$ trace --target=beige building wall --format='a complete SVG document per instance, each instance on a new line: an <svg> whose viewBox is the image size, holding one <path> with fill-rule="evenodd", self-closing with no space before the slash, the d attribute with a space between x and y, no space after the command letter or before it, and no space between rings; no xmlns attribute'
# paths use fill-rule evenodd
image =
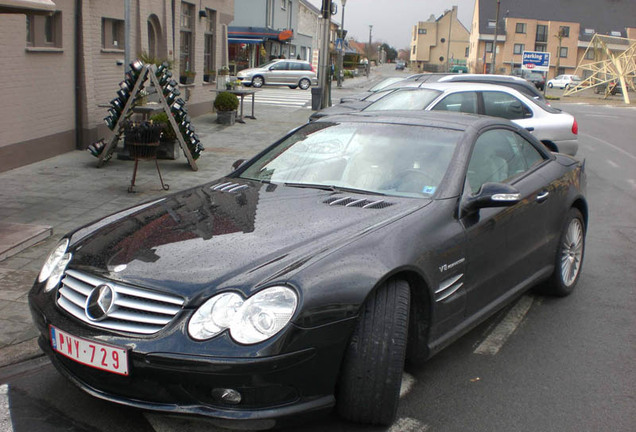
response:
<svg viewBox="0 0 636 432"><path fill-rule="evenodd" d="M74 131L75 127L74 74L74 38L75 32L73 8L74 0L56 0L56 4L62 12L62 39L60 48L28 48L26 42L26 17L22 14L0 14L0 74L7 82L3 87L3 95L0 107L0 172L34 161L42 160L75 148Z"/></svg>
<svg viewBox="0 0 636 432"><path fill-rule="evenodd" d="M415 65L419 69L433 69L446 70L449 60L466 60L466 50L469 46L470 36L468 31L457 18L457 6L453 6L452 10L448 11L439 19L420 22L412 28L411 53L410 57L411 65Z"/></svg>
<svg viewBox="0 0 636 432"><path fill-rule="evenodd" d="M10 80L11 85L5 87L8 103L0 104L0 172L57 155L78 148L83 148L100 138L108 138L111 134L102 121L107 114L106 106L116 95L118 84L124 77L124 46L106 50L102 44L102 22L104 18L124 20L124 2L120 0L84 0L80 2L81 12L76 11L76 0L55 0L57 11L61 12L61 46L57 48L28 48L26 42L26 16L22 14L0 14L0 74ZM234 0L193 0L188 2L195 6L194 57L196 75L194 84L181 87L182 97L188 101L188 110L191 115L198 115L211 110L215 93L208 91L216 85L203 82L204 68L204 45L206 20L199 17L199 10L208 8L216 11L216 62L217 68L225 64L226 40L223 30L234 18ZM131 60L149 49L148 19L155 16L161 30L157 43L159 53L173 62L172 71L178 81L179 61L181 1L175 1L175 38L172 37L172 0L139 0L131 2ZM79 75L76 91L75 70L76 56ZM81 17L80 28L76 28L76 17ZM75 55L79 43L79 56Z"/></svg>

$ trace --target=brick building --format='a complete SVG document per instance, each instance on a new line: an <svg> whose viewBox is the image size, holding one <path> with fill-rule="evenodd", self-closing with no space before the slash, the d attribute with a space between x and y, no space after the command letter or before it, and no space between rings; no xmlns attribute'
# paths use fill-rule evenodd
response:
<svg viewBox="0 0 636 432"><path fill-rule="evenodd" d="M469 32L457 18L457 6L453 6L451 10L447 10L437 19L432 15L428 21L422 21L412 28L412 33L410 59L411 68L416 68L420 71L424 70L435 72L448 71L451 65L456 64L465 65L468 56Z"/></svg>
<svg viewBox="0 0 636 432"><path fill-rule="evenodd" d="M53 15L43 15L28 9L10 10L9 6L20 2L16 0L0 1L0 74L12 84L5 86L4 102L0 107L0 172L86 146L97 139L108 136L109 131L102 120L108 114L105 105L114 97L125 72L124 57L125 2L121 0L54 0L55 9ZM169 1L165 0L130 0L130 58L134 59L143 53L170 60L175 77L184 76L186 71L195 72L194 83L182 87L182 93L188 100L188 109L194 115L209 111L215 94L205 90L213 82L204 82L205 71L217 69L227 62L227 27L234 17L234 0Z"/></svg>
<svg viewBox="0 0 636 432"><path fill-rule="evenodd" d="M583 59L594 33L632 39L636 39L636 0L590 0L568 1L540 0L500 0L498 23L496 14L497 0L476 0L470 36L470 51L468 65L471 72L489 74L492 62L495 33L497 28L496 55L495 73L510 73L513 69L521 67L522 55L523 51L533 51L550 52L551 64L548 79L560 74L573 74L579 62L594 61L594 57ZM610 49L620 52L629 46L625 43L616 43Z"/></svg>

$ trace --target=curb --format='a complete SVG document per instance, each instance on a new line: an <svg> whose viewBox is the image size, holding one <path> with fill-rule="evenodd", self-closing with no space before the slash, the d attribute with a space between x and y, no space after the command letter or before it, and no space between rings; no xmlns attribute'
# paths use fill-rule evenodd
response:
<svg viewBox="0 0 636 432"><path fill-rule="evenodd" d="M11 365L23 362L34 358L43 356L44 354L39 347L37 337L14 345L9 345L3 348L0 348L0 368Z"/></svg>

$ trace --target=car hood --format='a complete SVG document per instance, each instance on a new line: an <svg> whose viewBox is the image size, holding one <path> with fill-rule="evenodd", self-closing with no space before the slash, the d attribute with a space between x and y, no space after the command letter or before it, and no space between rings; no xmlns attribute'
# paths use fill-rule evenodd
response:
<svg viewBox="0 0 636 432"><path fill-rule="evenodd" d="M233 179L222 180L174 194L168 197L130 209L73 232L70 251L73 255L69 268L92 273L114 280L177 294L188 299L211 290L232 287L257 287L269 281L283 281L293 272L303 268L331 251L428 204L429 200L342 193L315 189L298 188ZM347 207L353 200L365 200Z"/></svg>

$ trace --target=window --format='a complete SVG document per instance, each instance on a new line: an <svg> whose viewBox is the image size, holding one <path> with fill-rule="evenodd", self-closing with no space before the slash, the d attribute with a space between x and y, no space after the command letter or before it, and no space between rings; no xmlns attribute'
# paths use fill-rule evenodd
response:
<svg viewBox="0 0 636 432"><path fill-rule="evenodd" d="M525 34L527 29L527 24L525 23L516 23L516 33Z"/></svg>
<svg viewBox="0 0 636 432"><path fill-rule="evenodd" d="M286 10L286 8L287 0L280 0L280 7L282 10Z"/></svg>
<svg viewBox="0 0 636 432"><path fill-rule="evenodd" d="M425 28L419 28L418 30L418 34L421 35L426 35L427 33L427 29Z"/></svg>
<svg viewBox="0 0 636 432"><path fill-rule="evenodd" d="M535 42L547 42L547 37L548 33L546 25L537 25L536 36Z"/></svg>
<svg viewBox="0 0 636 432"><path fill-rule="evenodd" d="M511 120L527 118L532 117L532 111L519 100L515 97L507 93L496 91L484 91L482 92L484 107L484 114L490 116L503 118Z"/></svg>
<svg viewBox="0 0 636 432"><path fill-rule="evenodd" d="M622 36L621 32L619 31L611 31L610 34L611 36L620 37Z"/></svg>
<svg viewBox="0 0 636 432"><path fill-rule="evenodd" d="M465 50L465 57L469 57L469 47L466 47Z"/></svg>
<svg viewBox="0 0 636 432"><path fill-rule="evenodd" d="M485 42L485 49L487 53L492 53L493 51L493 42Z"/></svg>
<svg viewBox="0 0 636 432"><path fill-rule="evenodd" d="M106 18L102 18L102 48L107 49L113 49L124 50L124 20Z"/></svg>
<svg viewBox="0 0 636 432"><path fill-rule="evenodd" d="M416 53L416 45L413 45L412 50L412 54L415 55Z"/></svg>
<svg viewBox="0 0 636 432"><path fill-rule="evenodd" d="M595 54L594 49L588 49L585 54L585 59L590 60L594 60L595 58Z"/></svg>
<svg viewBox="0 0 636 432"><path fill-rule="evenodd" d="M546 44L535 44L535 51L542 52L546 52L547 48Z"/></svg>
<svg viewBox="0 0 636 432"><path fill-rule="evenodd" d="M467 171L467 179L473 193L477 193L483 184L487 182L506 182L533 169L544 161L545 157L529 142L519 135L509 130L501 129L494 129L485 132L476 140Z"/></svg>
<svg viewBox="0 0 636 432"><path fill-rule="evenodd" d="M514 49L513 53L516 55L521 55L525 49L525 45L523 44L514 44Z"/></svg>
<svg viewBox="0 0 636 432"><path fill-rule="evenodd" d="M207 82L215 81L211 73L216 71L216 51L215 47L216 33L215 31L216 27L216 11L211 9L206 9L207 14L204 41L204 82L207 75Z"/></svg>
<svg viewBox="0 0 636 432"><path fill-rule="evenodd" d="M585 34L587 35L591 35L595 33L595 30L590 28L586 28L584 31Z"/></svg>
<svg viewBox="0 0 636 432"><path fill-rule="evenodd" d="M477 107L477 96L476 92L458 92L460 93L455 93L448 96L443 99L432 108L432 110L471 113L475 114L478 112Z"/></svg>
<svg viewBox="0 0 636 432"><path fill-rule="evenodd" d="M495 20L493 20L489 19L487 24L488 26L488 28L495 28Z"/></svg>
<svg viewBox="0 0 636 432"><path fill-rule="evenodd" d="M274 0L267 0L267 19L266 26L269 27L273 27L274 17Z"/></svg>
<svg viewBox="0 0 636 432"><path fill-rule="evenodd" d="M567 38L569 37L570 27L568 26L560 26L559 29L559 33L561 37Z"/></svg>
<svg viewBox="0 0 636 432"><path fill-rule="evenodd" d="M195 69L194 60L194 5L188 3L182 2L181 7L180 43L180 80L183 85L187 82L184 78L189 76L192 77L192 73Z"/></svg>
<svg viewBox="0 0 636 432"><path fill-rule="evenodd" d="M560 48L559 57L563 58L567 58L568 54L568 47L562 47Z"/></svg>
<svg viewBox="0 0 636 432"><path fill-rule="evenodd" d="M287 20L288 22L288 28L291 29L293 28L293 24L292 1L290 0L288 2Z"/></svg>
<svg viewBox="0 0 636 432"><path fill-rule="evenodd" d="M28 47L43 48L62 48L62 12L56 12L52 15L26 15L26 42Z"/></svg>
<svg viewBox="0 0 636 432"><path fill-rule="evenodd" d="M285 61L281 61L274 64L270 67L270 70L274 70L278 71L283 70L288 70L289 68L289 62Z"/></svg>

